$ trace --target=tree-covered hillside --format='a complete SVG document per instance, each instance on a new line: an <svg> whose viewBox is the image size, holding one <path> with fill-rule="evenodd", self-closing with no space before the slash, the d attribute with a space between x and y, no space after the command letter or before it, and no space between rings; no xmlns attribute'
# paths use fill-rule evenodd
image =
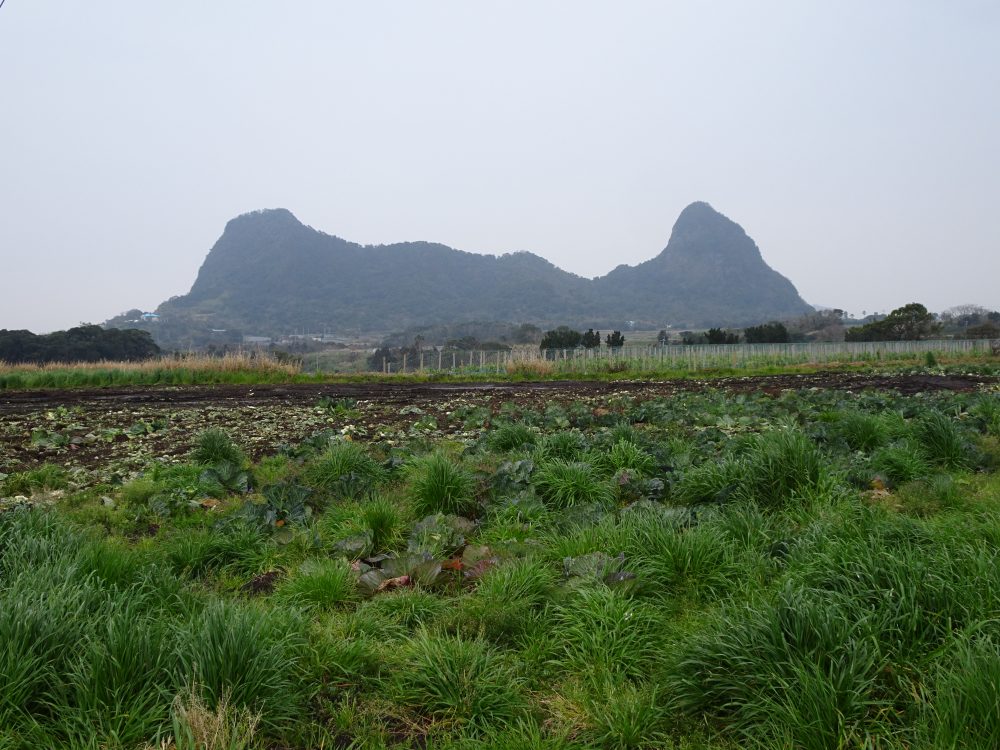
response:
<svg viewBox="0 0 1000 750"><path fill-rule="evenodd" d="M609 328L628 320L657 327L667 324L690 326L751 324L810 311L789 281L769 268L743 229L704 203L695 203L680 214L667 247L657 257L634 268L622 267L594 281L563 271L542 258L526 252L494 256L459 251L440 244L420 242L364 246L314 230L283 209L253 212L232 220L209 253L189 293L160 305L163 321L181 318L208 329L239 329L249 333L276 334L297 330L355 332L398 330L412 326L488 319L548 323L569 321Z"/></svg>

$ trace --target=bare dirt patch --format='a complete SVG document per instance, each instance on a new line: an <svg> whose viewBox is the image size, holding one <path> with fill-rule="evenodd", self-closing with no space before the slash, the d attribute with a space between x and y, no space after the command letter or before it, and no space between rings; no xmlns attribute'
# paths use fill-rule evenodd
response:
<svg viewBox="0 0 1000 750"><path fill-rule="evenodd" d="M483 407L495 416L504 403L512 402L520 409L544 411L551 403L591 402L594 408L606 408L606 401L620 395L638 401L712 389L772 394L801 389L892 390L905 394L933 391L969 391L998 383L998 377L963 375L818 374L665 381L541 381L513 383L385 383L258 385L248 386L132 387L0 392L0 474L26 470L52 462L78 474L82 484L124 481L158 463L181 461L191 450L196 434L211 427L226 430L255 459L276 451L282 445L293 445L322 430L338 431L364 441L422 428L438 436L461 436L464 427L452 417L458 410ZM320 407L324 398L328 403L344 401L351 407L339 411Z"/></svg>

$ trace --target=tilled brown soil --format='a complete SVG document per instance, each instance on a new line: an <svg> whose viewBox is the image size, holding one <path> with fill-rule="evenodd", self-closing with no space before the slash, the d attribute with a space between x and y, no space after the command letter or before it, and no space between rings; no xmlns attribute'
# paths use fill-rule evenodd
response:
<svg viewBox="0 0 1000 750"><path fill-rule="evenodd" d="M692 379L657 381L539 381L508 383L388 383L382 382L331 384L166 386L138 386L89 389L41 390L0 392L0 414L23 413L45 408L82 406L86 408L134 406L188 408L202 405L218 407L314 404L320 397L364 399L378 402L402 404L460 396L491 398L594 396L613 393L630 393L649 397L687 391L701 391L712 388L736 392L762 392L769 393L810 388L849 390L895 390L903 394L942 390L968 391L1000 381L996 376L966 375L821 374L757 376L703 380Z"/></svg>
<svg viewBox="0 0 1000 750"><path fill-rule="evenodd" d="M74 473L81 485L122 480L148 469L154 463L181 461L190 451L199 432L212 427L227 431L256 459L274 452L281 444L294 444L322 430L336 430L360 440L389 439L417 431L429 437L464 438L465 426L452 415L481 406L496 414L505 402L514 402L519 409L543 412L550 403L584 402L600 410L622 395L638 401L718 388L729 392L774 394L800 389L893 390L906 394L933 391L969 391L999 383L1000 378L987 376L884 375L864 374L811 374L696 380L638 381L557 381L506 383L384 383L260 385L248 386L114 387L91 389L0 392L0 474L26 470L52 462ZM349 404L343 411L319 406L322 397Z"/></svg>

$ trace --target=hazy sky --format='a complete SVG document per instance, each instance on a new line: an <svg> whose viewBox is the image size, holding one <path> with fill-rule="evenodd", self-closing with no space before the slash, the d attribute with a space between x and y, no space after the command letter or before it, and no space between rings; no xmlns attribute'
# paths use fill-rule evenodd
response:
<svg viewBox="0 0 1000 750"><path fill-rule="evenodd" d="M231 217L258 208L285 207L316 229L366 244L425 239L476 252L533 251L570 271L591 277L650 258L664 247L677 214L691 201L705 200L748 230L770 265L792 280L807 301L861 313L921 301L934 311L965 302L1000 307L1000 3L895 1L563 2L268 2L224 0L125 1L6 0L0 12L0 327L44 331L102 320L132 307L150 308L188 290L205 255Z"/></svg>

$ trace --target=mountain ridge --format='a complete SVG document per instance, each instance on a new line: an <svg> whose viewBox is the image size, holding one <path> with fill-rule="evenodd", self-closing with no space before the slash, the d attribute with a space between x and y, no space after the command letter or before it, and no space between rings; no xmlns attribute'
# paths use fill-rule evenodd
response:
<svg viewBox="0 0 1000 750"><path fill-rule="evenodd" d="M694 327L747 325L811 311L790 281L767 265L758 247L741 226L702 201L686 207L675 222L667 245L656 256L634 266L620 265L605 275L590 279L565 271L538 254L523 250L499 255L474 253L427 241L364 246L304 225L286 208L253 211L231 219L206 257L189 292L160 304L160 315L196 316L216 327L238 328L256 333L275 334L297 329L387 331L420 324L485 319L608 326L633 321L657 327L668 325Z"/></svg>

